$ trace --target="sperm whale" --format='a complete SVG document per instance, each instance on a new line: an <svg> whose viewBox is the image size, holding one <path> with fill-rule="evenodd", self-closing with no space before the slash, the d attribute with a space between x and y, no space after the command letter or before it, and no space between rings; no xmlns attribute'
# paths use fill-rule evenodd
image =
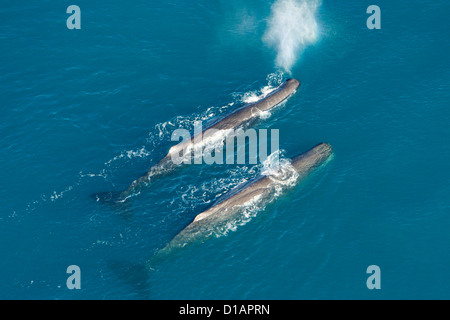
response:
<svg viewBox="0 0 450 320"><path fill-rule="evenodd" d="M192 222L188 225L180 232L164 247L156 254L152 262L156 261L177 249L184 247L191 243L204 240L213 234L216 228L233 220L241 207L256 199L259 201L270 200L270 196L274 191L278 181L274 177L273 173L268 175L261 175L255 179L241 185L232 190L221 198L207 210L197 215ZM326 143L321 143L307 151L291 159L290 163L291 167L297 174L296 182L300 181L310 174L315 169L321 166L331 158L332 152L332 146Z"/></svg>
<svg viewBox="0 0 450 320"><path fill-rule="evenodd" d="M121 204L125 203L129 198L138 194L141 189L149 185L152 179L165 174L171 171L180 165L171 160L173 155L183 153L183 151L193 149L199 142L201 143L221 131L232 129L236 129L244 125L248 125L253 120L257 119L262 112L269 110L278 105L294 94L301 84L297 79L287 79L278 87L272 91L263 98L255 102L247 104L231 113L214 121L200 133L202 139L198 139L198 135L196 135L189 140L183 141L171 147L166 156L163 158L145 174L132 182L126 190L119 192L108 192L98 193L94 195L97 201Z"/></svg>

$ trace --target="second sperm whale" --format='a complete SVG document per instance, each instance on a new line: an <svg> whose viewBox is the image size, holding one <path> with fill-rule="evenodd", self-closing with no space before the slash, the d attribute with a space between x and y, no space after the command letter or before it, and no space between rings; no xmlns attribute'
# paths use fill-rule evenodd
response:
<svg viewBox="0 0 450 320"><path fill-rule="evenodd" d="M277 179L278 171L265 175L261 175L256 178L238 186L220 198L209 208L196 216L193 221L182 230L164 247L153 256L149 263L150 267L157 262L172 253L190 244L203 241L217 233L224 225L225 227L237 219L240 211L253 202L263 205L271 201L272 197L276 192L277 188L281 186L280 181ZM290 160L290 169L296 173L293 183L286 185L292 187L305 178L316 169L328 162L332 157L333 153L331 145L327 143L321 143Z"/></svg>

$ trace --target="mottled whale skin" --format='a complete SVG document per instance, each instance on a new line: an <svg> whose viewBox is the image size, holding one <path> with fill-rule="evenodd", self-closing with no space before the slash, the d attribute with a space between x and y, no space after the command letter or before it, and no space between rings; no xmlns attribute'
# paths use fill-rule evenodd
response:
<svg viewBox="0 0 450 320"><path fill-rule="evenodd" d="M278 105L296 92L300 85L299 81L295 79L288 79L262 99L252 103L247 104L228 115L217 119L201 132L202 139L196 139L198 135L189 140L180 143L172 147L164 158L155 165L144 175L133 181L127 189L121 192L107 192L96 194L95 197L97 201L118 203L117 204L123 203L129 198L138 193L144 187L148 186L153 178L163 175L171 171L174 167L179 166L172 161L172 155L183 151L190 147L194 147L197 142L207 139L221 130L236 129L244 125L248 125L253 120L257 119L262 112L269 110Z"/></svg>
<svg viewBox="0 0 450 320"><path fill-rule="evenodd" d="M268 194L273 192L274 190L271 186L274 182L272 175L262 175L255 179L235 188L221 198L207 210L197 215L193 221L173 238L157 255L164 256L178 248L182 248L192 242L198 241L211 235L211 231L216 225L230 220L239 208L258 197L266 198ZM324 164L332 156L332 149L330 145L326 143L320 143L309 150L291 159L291 165L298 174L297 182L304 178L314 170Z"/></svg>

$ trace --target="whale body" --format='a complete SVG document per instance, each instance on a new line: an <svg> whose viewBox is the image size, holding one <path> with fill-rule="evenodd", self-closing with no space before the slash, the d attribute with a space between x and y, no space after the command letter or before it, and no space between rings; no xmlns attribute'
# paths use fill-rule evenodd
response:
<svg viewBox="0 0 450 320"><path fill-rule="evenodd" d="M163 248L156 255L156 259L163 257L177 249L182 248L191 243L202 241L214 234L214 231L218 226L225 225L234 219L241 208L247 204L255 200L262 201L270 199L270 194L274 193L277 181L274 177L274 173L270 175L262 175L233 189L221 198L207 210L197 215L191 223L180 232ZM321 166L331 158L332 154L332 149L330 145L326 143L320 143L306 152L294 157L290 161L290 165L297 175L296 183L310 174L315 169Z"/></svg>
<svg viewBox="0 0 450 320"><path fill-rule="evenodd" d="M177 154L186 150L196 147L197 141L201 143L221 131L232 129L236 129L244 125L248 125L253 120L257 119L262 112L269 110L280 104L296 92L300 85L299 81L295 79L287 79L278 87L272 91L263 98L255 102L247 104L228 115L217 119L213 122L201 132L202 139L197 139L199 135L193 136L190 140L184 141L170 148L166 156L155 165L145 174L132 182L128 188L121 192L109 192L97 193L94 196L97 201L107 202L119 204L123 204L131 197L137 194L143 188L149 185L152 179L166 174L179 165L172 161L172 155Z"/></svg>

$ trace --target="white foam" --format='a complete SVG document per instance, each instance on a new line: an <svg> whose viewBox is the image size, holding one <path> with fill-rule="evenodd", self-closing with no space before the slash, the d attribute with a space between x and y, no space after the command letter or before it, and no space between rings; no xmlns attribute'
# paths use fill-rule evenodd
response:
<svg viewBox="0 0 450 320"><path fill-rule="evenodd" d="M213 233L215 237L226 236L229 232L233 232L250 221L270 203L279 197L286 189L295 185L298 181L299 176L289 159L282 158L282 152L278 150L270 155L262 165L261 174L269 177L272 181L273 192L269 192L265 195L259 194L247 202L238 209L236 214L232 214L225 222L225 223L216 227Z"/></svg>
<svg viewBox="0 0 450 320"><path fill-rule="evenodd" d="M58 193L57 191L54 191L52 195L50 195L51 202L52 201L56 201L58 199L62 198L65 193L73 189L73 188L74 187L70 186L68 187L64 190Z"/></svg>

